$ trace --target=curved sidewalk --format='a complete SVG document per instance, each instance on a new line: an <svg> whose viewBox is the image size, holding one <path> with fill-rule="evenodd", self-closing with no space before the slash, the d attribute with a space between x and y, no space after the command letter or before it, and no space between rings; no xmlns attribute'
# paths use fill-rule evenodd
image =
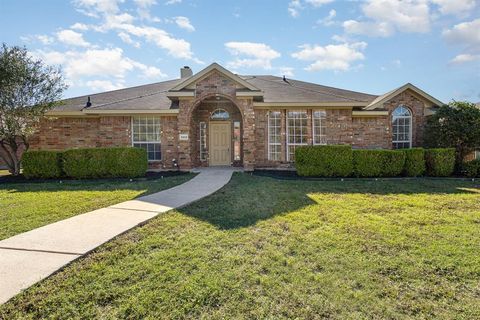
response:
<svg viewBox="0 0 480 320"><path fill-rule="evenodd" d="M156 193L79 215L20 234L4 240L0 241L0 305L25 289L47 277L67 264L115 237L139 225L161 213L176 208L182 207L211 194L223 187L230 179L234 170L230 168L208 168L197 170L199 174L192 179L178 186Z"/></svg>

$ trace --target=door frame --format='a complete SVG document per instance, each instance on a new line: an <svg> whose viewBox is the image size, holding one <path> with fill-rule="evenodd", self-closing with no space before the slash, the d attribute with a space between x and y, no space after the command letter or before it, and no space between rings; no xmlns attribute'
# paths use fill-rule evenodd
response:
<svg viewBox="0 0 480 320"><path fill-rule="evenodd" d="M219 124L229 125L229 139L228 150L229 148L228 157L229 159L228 164L225 165L231 166L232 162L232 121L230 120L216 120L214 121L209 121L208 137L209 157L208 165L211 166L225 166L223 165L213 165L211 164L212 146L212 136L213 138L212 129L212 125Z"/></svg>

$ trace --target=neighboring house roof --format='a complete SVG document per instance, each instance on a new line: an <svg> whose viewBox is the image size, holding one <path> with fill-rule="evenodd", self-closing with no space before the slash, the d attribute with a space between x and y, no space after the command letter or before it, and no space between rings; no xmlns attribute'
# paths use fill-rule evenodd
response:
<svg viewBox="0 0 480 320"><path fill-rule="evenodd" d="M327 105L360 107L364 110L383 110L383 103L404 90L410 89L426 99L438 105L444 104L410 83L380 96L331 87L290 79L267 75L238 76L232 73L215 62L208 67L194 75L185 79L178 79L100 93L72 98L64 100L62 105L58 106L53 110L52 114L77 113L87 113L110 112L127 113L156 111L165 112L172 112L178 110L178 102L173 98L182 94L193 94L193 90L186 88L215 70L239 84L243 89L236 90L247 95L254 95L261 100L260 104L270 105L283 104ZM91 104L88 108L87 103L89 96Z"/></svg>
<svg viewBox="0 0 480 320"><path fill-rule="evenodd" d="M438 100L417 87L411 84L412 83L408 83L383 95L379 96L374 100L370 104L363 109L366 110L374 110L383 107L383 103L394 97L404 91L408 89L413 91L425 99L433 103L438 106L442 106L444 103Z"/></svg>

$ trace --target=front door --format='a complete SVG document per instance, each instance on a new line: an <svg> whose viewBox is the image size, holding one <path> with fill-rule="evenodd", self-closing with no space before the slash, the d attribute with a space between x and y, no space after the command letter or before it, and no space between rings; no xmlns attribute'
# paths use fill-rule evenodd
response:
<svg viewBox="0 0 480 320"><path fill-rule="evenodd" d="M223 121L221 122L214 122L210 122L210 130L209 134L210 146L209 155L210 153L209 161L209 165L212 166L231 165L231 153L230 149L231 145L231 123Z"/></svg>

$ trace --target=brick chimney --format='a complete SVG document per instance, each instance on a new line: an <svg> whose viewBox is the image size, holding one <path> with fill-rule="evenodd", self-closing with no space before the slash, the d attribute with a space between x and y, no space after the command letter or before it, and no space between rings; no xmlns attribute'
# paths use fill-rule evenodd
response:
<svg viewBox="0 0 480 320"><path fill-rule="evenodd" d="M180 69L180 73L181 79L187 78L193 75L193 73L192 69L188 66L184 66L184 67Z"/></svg>

